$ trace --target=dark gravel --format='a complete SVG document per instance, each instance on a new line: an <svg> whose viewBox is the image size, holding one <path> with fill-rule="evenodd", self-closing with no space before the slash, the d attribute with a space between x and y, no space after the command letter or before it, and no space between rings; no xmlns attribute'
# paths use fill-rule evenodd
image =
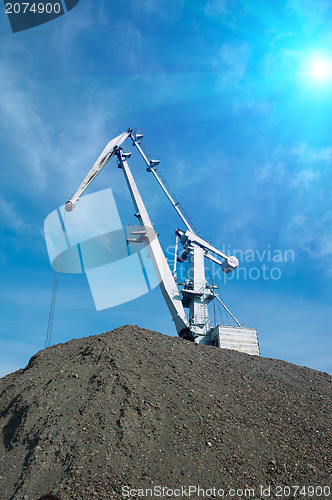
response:
<svg viewBox="0 0 332 500"><path fill-rule="evenodd" d="M27 367L0 379L0 500L18 499L35 500L49 491L65 500L122 499L122 486L129 485L134 488L198 486L205 488L224 488L226 499L230 488L241 489L232 498L249 498L244 489L254 489L255 498L261 498L260 486L271 487L271 498L287 498L291 496L275 496L278 486L331 486L331 377L327 374L281 361L199 345L132 326L124 326L111 332L72 341L45 349L32 357ZM298 499L327 498L317 490L311 495L303 489L294 496ZM189 498L204 498L193 492ZM156 489L153 495L144 498L158 498ZM186 499L187 490L179 496Z"/></svg>

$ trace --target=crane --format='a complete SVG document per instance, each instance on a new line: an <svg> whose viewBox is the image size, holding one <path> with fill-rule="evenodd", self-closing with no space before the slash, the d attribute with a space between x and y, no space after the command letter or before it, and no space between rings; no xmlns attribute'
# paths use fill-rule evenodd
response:
<svg viewBox="0 0 332 500"><path fill-rule="evenodd" d="M125 132L119 135L109 142L74 194L65 204L66 211L71 212L84 192L113 156L117 158L118 166L122 169L131 197L140 226L139 230L133 230L131 235L126 242L131 244L145 242L150 247L150 255L160 286L162 294L170 312L178 334L182 338L197 343L234 349L252 354L259 355L259 350L257 330L253 328L244 328L232 314L218 296L215 290L217 287L208 283L206 279L205 258L220 266L221 270L227 274L233 272L240 263L235 255L228 256L204 240L177 198L171 190L158 168L160 160L152 158L145 150L142 144L143 133L129 128ZM146 208L127 161L131 156L131 152L124 150L122 146L130 138L145 162L147 171L152 173L184 224L186 230L180 229L175 230L176 238L173 273L171 270L153 226ZM214 299L218 300L237 324L236 328L221 325L211 326L209 318L209 303ZM189 273L183 284L177 280L177 262L189 261ZM188 317L184 310L189 309ZM183 248L179 254L179 245Z"/></svg>

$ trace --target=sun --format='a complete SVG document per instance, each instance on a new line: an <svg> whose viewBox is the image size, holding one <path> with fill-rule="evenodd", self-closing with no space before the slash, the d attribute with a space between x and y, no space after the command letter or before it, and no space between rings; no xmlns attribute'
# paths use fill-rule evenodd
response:
<svg viewBox="0 0 332 500"><path fill-rule="evenodd" d="M332 61L326 57L314 56L310 61L308 67L308 72L311 79L318 81L326 81L331 79L332 75Z"/></svg>

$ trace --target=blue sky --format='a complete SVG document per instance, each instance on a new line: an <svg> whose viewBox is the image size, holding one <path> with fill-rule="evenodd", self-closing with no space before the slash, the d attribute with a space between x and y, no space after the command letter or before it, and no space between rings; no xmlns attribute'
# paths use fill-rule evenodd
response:
<svg viewBox="0 0 332 500"><path fill-rule="evenodd" d="M24 366L35 352L44 348L54 275L48 259L43 230L44 219L72 195L109 140L130 127L143 129L146 148L161 158L161 169L205 238L217 246L243 251L240 267L246 271L223 284L221 295L239 321L258 329L262 355L331 372L332 210L332 77L314 78L312 66L319 58L332 59L332 6L328 0L245 1L241 0L120 0L82 0L66 15L34 29L13 34L1 3L0 10L1 51L0 55L1 233L0 263L1 271L0 376ZM128 322L175 336L174 324L158 289L119 307L96 312L86 280L82 275L60 275L52 341L56 343L109 330ZM164 248L174 243L174 230L182 225L150 173L146 173L143 162L134 153L130 164ZM119 197L128 198L120 171L113 160L100 175L88 192L111 187ZM274 263L267 252L291 250L295 258ZM269 269L263 277L262 265ZM255 259L248 263L249 252Z"/></svg>

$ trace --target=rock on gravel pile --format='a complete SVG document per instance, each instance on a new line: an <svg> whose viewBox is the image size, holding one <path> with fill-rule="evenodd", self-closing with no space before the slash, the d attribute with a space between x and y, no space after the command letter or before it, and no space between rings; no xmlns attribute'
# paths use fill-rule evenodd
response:
<svg viewBox="0 0 332 500"><path fill-rule="evenodd" d="M327 374L274 359L260 358L237 352L202 346L133 326L124 326L114 331L53 346L37 353L25 368L0 379L0 500L18 499L33 500L48 492L59 495L63 500L120 499L128 490L121 487L144 488L167 487L171 489L192 486L224 489L226 496L230 488L237 490L254 489L256 498L260 498L260 485L274 489L278 486L307 485L330 485L331 448L330 419L331 377ZM179 491L184 499L188 490ZM153 496L147 498L158 498L158 488ZM310 497L319 498L319 490ZM242 498L239 490L233 498ZM203 498L193 493L190 498ZM296 498L309 498L298 494Z"/></svg>

